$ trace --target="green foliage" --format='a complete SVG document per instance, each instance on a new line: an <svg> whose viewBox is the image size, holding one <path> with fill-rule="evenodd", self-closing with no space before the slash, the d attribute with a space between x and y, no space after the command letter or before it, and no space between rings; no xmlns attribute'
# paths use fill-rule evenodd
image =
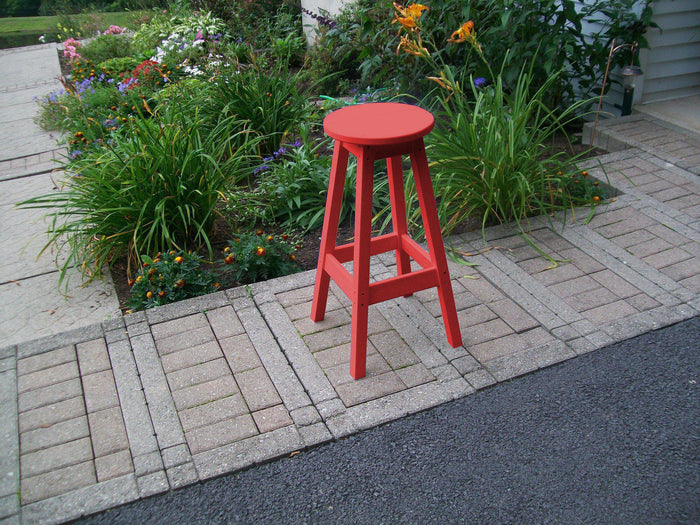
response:
<svg viewBox="0 0 700 525"><path fill-rule="evenodd" d="M127 57L131 56L131 37L125 34L104 34L95 38L84 44L80 51L81 56L85 60L97 63L103 62L109 59Z"/></svg>
<svg viewBox="0 0 700 525"><path fill-rule="evenodd" d="M503 64L502 79L506 90L512 89L517 81L523 62L532 64L535 56L539 58L533 67L533 86L541 86L553 73L560 72L557 82L550 84L543 100L553 109L562 109L581 98L587 98L600 85L612 37L627 42L638 41L642 47L647 46L643 34L651 25L652 9L648 1L642 0L644 7L638 16L635 9L641 0L597 0L583 4L570 0L474 0L468 3L457 0L431 0L421 22L424 39L438 51L435 59L467 77L488 77L483 62L470 60L473 49L446 43L450 35L469 19L473 20L487 63ZM334 95L333 88L339 86L366 86L379 87L396 78L402 92L423 96L430 85L425 79L430 73L429 64L414 57L396 54L399 41L391 0L359 0L346 8L336 19L337 25L333 28L320 30L317 47L310 52L314 78L320 79L332 75L323 86L327 94ZM590 28L601 27L590 36L584 35L583 29L588 23ZM622 56L615 59L629 62L629 56Z"/></svg>
<svg viewBox="0 0 700 525"><path fill-rule="evenodd" d="M278 236L266 235L261 229L254 233L242 233L231 241L226 251L225 263L232 265L232 272L236 281L243 283L251 283L282 276L298 271L294 256L295 246L286 234Z"/></svg>
<svg viewBox="0 0 700 525"><path fill-rule="evenodd" d="M528 216L547 213L581 203L575 202L562 178L564 173L572 172L578 159L561 153L553 153L546 148L554 134L562 131L576 116L576 112L586 101L580 102L557 114L547 107L544 100L549 88L557 81L557 72L536 90L533 86L535 75L531 67L521 71L511 94L506 93L500 75L492 86L482 90L473 89L474 102L469 101L466 96L454 95L445 105L439 121L444 122L430 136L430 151L435 190L439 200L439 215L447 233L468 216L479 216L483 227L496 223L515 221L522 229L522 223Z"/></svg>
<svg viewBox="0 0 700 525"><path fill-rule="evenodd" d="M287 67L277 66L270 70L265 70L257 64L240 70L229 68L224 71L218 80L210 104L210 110L218 114L231 115L248 122L250 130L260 135L259 151L261 156L266 156L277 150L289 135L293 134L298 125L306 120L308 113L306 99L298 90L298 86L305 73L301 72L292 73Z"/></svg>
<svg viewBox="0 0 700 525"><path fill-rule="evenodd" d="M256 193L266 201L270 216L288 228L305 231L317 228L323 224L332 158L327 152L331 142L327 138L313 143L306 138L303 142L279 150L273 158L268 158L261 171ZM340 216L341 222L351 215L354 206L356 179L354 159L350 164L344 187ZM374 208L377 212L389 204L388 185L380 167L375 181Z"/></svg>
<svg viewBox="0 0 700 525"><path fill-rule="evenodd" d="M98 275L103 267L117 256L127 254L134 260L138 254L164 251L170 247L184 250L206 248L211 252L210 232L217 212L217 202L225 189L247 173L246 136L224 138L214 130L205 133L201 117L180 111L176 106L168 106L152 118L131 120L99 148L66 162L64 166L68 176L61 191L24 201L21 206L47 208L50 218L48 247L67 248L67 253L61 268L61 281L70 268L77 267L86 276ZM226 118L219 124L229 126Z"/></svg>
<svg viewBox="0 0 700 525"><path fill-rule="evenodd" d="M134 280L130 282L131 288L127 306L133 311L142 310L210 293L219 289L220 285L215 279L213 272L201 268L203 261L202 257L191 253L171 250L167 252L157 254L153 259L147 256L141 256L141 265Z"/></svg>
<svg viewBox="0 0 700 525"><path fill-rule="evenodd" d="M137 52L146 53L152 53L165 40L173 35L194 41L196 34L200 31L204 37L220 35L224 37L227 33L226 24L220 19L208 12L203 13L193 12L186 6L174 11L172 9L167 13L158 13L146 24L142 25L134 35L133 42Z"/></svg>
<svg viewBox="0 0 700 525"><path fill-rule="evenodd" d="M99 70L107 72L111 78L118 79L122 77L124 73L130 73L140 62L140 60L131 56L125 56L123 57L118 57L105 60L99 63L97 66Z"/></svg>

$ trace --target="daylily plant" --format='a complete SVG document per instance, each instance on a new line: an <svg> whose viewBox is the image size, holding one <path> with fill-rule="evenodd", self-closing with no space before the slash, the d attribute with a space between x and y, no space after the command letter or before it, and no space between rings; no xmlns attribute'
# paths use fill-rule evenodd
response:
<svg viewBox="0 0 700 525"><path fill-rule="evenodd" d="M397 55L402 51L408 54L435 62L435 57L424 45L420 20L424 12L430 9L426 6L421 4L413 3L404 7L394 1L393 5L395 10L393 23L399 23L400 42L396 50ZM475 49L490 71L490 68L484 58L482 48L477 40L474 21L469 20L461 25L458 29L453 32L447 42L453 44L469 43ZM459 84L454 78L446 64L435 66L440 68L440 75L427 77L451 93L461 91ZM484 79L480 77L478 87L475 80L474 84L477 88L485 83Z"/></svg>

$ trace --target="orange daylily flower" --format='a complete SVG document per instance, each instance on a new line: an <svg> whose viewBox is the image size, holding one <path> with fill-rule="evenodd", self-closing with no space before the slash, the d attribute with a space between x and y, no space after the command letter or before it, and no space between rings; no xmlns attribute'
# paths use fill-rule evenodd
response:
<svg viewBox="0 0 700 525"><path fill-rule="evenodd" d="M474 23L470 20L462 25L459 29L453 32L448 42L453 43L461 43L465 42L472 37L474 27Z"/></svg>
<svg viewBox="0 0 700 525"><path fill-rule="evenodd" d="M393 5L396 12L394 22L398 21L400 25L407 29L412 29L417 27L417 23L424 11L429 10L427 6L420 4L411 4L405 8L394 2Z"/></svg>

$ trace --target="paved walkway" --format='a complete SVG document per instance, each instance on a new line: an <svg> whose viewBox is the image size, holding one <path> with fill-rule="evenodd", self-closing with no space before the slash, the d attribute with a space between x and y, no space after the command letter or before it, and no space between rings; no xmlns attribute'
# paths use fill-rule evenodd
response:
<svg viewBox="0 0 700 525"><path fill-rule="evenodd" d="M349 377L350 305L338 288L332 288L325 321L313 324L309 319L314 270L122 317L115 314L107 320L114 296L108 285L77 303L64 305L67 320L75 307L93 312L79 323L48 329L43 305L33 305L26 317L28 335L15 340L5 331L0 351L0 448L0 520L9 523L57 523L226 473L390 421L625 339L700 314L700 136L646 115L599 123L596 139L619 151L588 161L582 169L617 188L621 194L587 223L585 209L569 215L564 229L560 217L531 220L532 235L549 253L569 261L554 268L507 225L487 230L488 252L479 232L452 237L449 242L458 251L470 254L474 267L449 263L465 345L454 350L446 342L436 294L431 290L372 306L370 318L367 377L357 382ZM13 167L16 155L1 151L3 224L13 224L25 236L26 219L7 223L15 197L47 186L50 174L34 172L41 156L26 154L24 166ZM32 277L0 285L3 328L31 297L21 296ZM394 259L386 253L373 259L372 276L377 279L394 274ZM7 257L16 265L12 231L1 229ZM19 81L15 87L0 88L0 96L15 100L25 95ZM29 292L49 295L51 286L44 281ZM8 68L7 55L0 55L0 72Z"/></svg>

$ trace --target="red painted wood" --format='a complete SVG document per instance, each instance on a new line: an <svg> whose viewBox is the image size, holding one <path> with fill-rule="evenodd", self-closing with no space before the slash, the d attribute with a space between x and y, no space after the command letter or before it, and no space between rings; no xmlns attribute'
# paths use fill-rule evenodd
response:
<svg viewBox="0 0 700 525"><path fill-rule="evenodd" d="M325 268L326 256L333 251L336 239L349 155L340 142L337 142L334 149L329 183L329 187L322 231L322 240L320 245L311 315L311 319L315 322L323 320L325 316L329 284L329 276Z"/></svg>
<svg viewBox="0 0 700 525"><path fill-rule="evenodd" d="M422 137L431 131L434 125L434 117L428 112L415 106L392 103L374 103L343 108L328 115L324 121L324 131L335 139L335 143L311 315L311 320L318 321L324 318L330 278L334 280L352 301L351 348L350 374L356 379L364 377L366 364L368 305L403 295L407 296L422 289L437 287L448 341L454 348L462 343L429 170ZM393 233L371 238L373 175L374 160L387 158ZM340 210L349 154L355 155L358 161L355 212L355 237L352 243L335 247ZM408 235L403 180L402 155L410 155L428 246L428 253ZM370 256L395 250L397 261L397 276L375 283L369 284ZM421 270L411 271L411 258L421 266ZM352 274L340 263L353 261Z"/></svg>

